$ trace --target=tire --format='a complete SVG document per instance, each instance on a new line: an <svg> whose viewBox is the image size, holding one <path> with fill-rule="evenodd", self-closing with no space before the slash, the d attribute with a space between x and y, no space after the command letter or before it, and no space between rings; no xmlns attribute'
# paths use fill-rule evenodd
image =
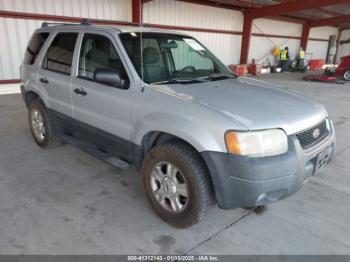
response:
<svg viewBox="0 0 350 262"><path fill-rule="evenodd" d="M347 70L345 71L343 76L346 81L350 81L350 70Z"/></svg>
<svg viewBox="0 0 350 262"><path fill-rule="evenodd" d="M61 140L57 136L54 131L53 127L48 115L46 108L40 100L35 100L30 103L28 113L28 120L30 128L31 133L35 142L41 147L46 148L50 148L55 147L61 144Z"/></svg>
<svg viewBox="0 0 350 262"><path fill-rule="evenodd" d="M146 155L142 165L141 171L144 189L147 197L153 209L163 220L169 224L179 228L187 228L199 222L204 217L210 202L211 196L211 186L206 166L200 156L196 151L186 144L181 142L158 145L151 149ZM161 185L160 180L154 177L161 177L163 184Z"/></svg>

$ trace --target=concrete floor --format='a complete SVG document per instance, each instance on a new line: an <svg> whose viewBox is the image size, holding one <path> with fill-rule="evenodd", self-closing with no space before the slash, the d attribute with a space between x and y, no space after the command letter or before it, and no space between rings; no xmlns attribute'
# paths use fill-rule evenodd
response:
<svg viewBox="0 0 350 262"><path fill-rule="evenodd" d="M119 171L75 148L69 145L51 150L44 150L35 145L29 132L26 117L26 111L20 95L0 95L0 254L169 254L350 254L350 173L350 83L339 85L303 82L300 74L287 73L261 76L259 79L283 85L289 89L311 96L325 105L335 124L338 142L336 154L333 162L314 177L296 194L286 199L271 205L262 214L240 209L226 211L213 207L203 222L189 229L181 230L175 229L162 222L152 211L143 195L139 175L134 171Z"/></svg>

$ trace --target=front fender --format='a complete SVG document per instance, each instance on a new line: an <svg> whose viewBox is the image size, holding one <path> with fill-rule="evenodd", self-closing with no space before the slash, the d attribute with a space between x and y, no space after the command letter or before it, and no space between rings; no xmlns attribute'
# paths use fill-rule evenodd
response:
<svg viewBox="0 0 350 262"><path fill-rule="evenodd" d="M195 148L199 152L207 150L221 152L226 152L226 147L224 141L224 135L225 131L218 126L213 125L209 128L200 123L199 119L194 119L190 116L178 116L180 115L161 112L155 112L146 115L134 123L134 128L131 140L138 145L141 145L144 136L153 131L168 133L184 140Z"/></svg>

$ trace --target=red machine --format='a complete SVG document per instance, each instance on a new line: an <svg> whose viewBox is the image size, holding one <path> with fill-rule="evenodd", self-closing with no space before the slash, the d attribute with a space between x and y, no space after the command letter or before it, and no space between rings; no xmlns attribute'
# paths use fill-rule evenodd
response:
<svg viewBox="0 0 350 262"><path fill-rule="evenodd" d="M324 82L334 82L335 84L336 80L337 80L335 76L319 75L308 75L303 77L303 80L307 81Z"/></svg>
<svg viewBox="0 0 350 262"><path fill-rule="evenodd" d="M336 69L335 71L330 68L326 68L323 74L321 75L308 75L303 77L303 80L307 81L326 82L331 83L344 84L345 82L341 80L337 79L337 77L342 77L345 81L350 81L350 54L349 56L345 56L341 58L340 63Z"/></svg>
<svg viewBox="0 0 350 262"><path fill-rule="evenodd" d="M322 59L310 59L308 63L310 70L321 70L323 66L325 63L326 62Z"/></svg>
<svg viewBox="0 0 350 262"><path fill-rule="evenodd" d="M343 77L345 80L350 81L350 55L349 55L341 58L340 63L336 69L334 76L339 77Z"/></svg>

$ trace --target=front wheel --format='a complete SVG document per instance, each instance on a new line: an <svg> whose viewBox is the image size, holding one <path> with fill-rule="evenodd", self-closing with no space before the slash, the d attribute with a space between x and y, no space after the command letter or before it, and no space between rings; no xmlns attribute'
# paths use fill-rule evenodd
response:
<svg viewBox="0 0 350 262"><path fill-rule="evenodd" d="M146 195L152 207L159 216L168 223L176 227L185 228L190 226L198 222L203 218L209 204L210 194L210 183L208 177L208 171L198 153L189 146L183 143L180 142L176 143L159 145L151 149L144 159L141 172L142 173L143 183Z"/></svg>
<svg viewBox="0 0 350 262"><path fill-rule="evenodd" d="M350 70L346 70L348 71L345 71L343 76L346 81L350 81Z"/></svg>
<svg viewBox="0 0 350 262"><path fill-rule="evenodd" d="M29 106L28 117L29 124L32 136L36 143L41 147L47 148L56 146L62 143L57 136L50 120L46 108L40 100L36 100L31 102Z"/></svg>

